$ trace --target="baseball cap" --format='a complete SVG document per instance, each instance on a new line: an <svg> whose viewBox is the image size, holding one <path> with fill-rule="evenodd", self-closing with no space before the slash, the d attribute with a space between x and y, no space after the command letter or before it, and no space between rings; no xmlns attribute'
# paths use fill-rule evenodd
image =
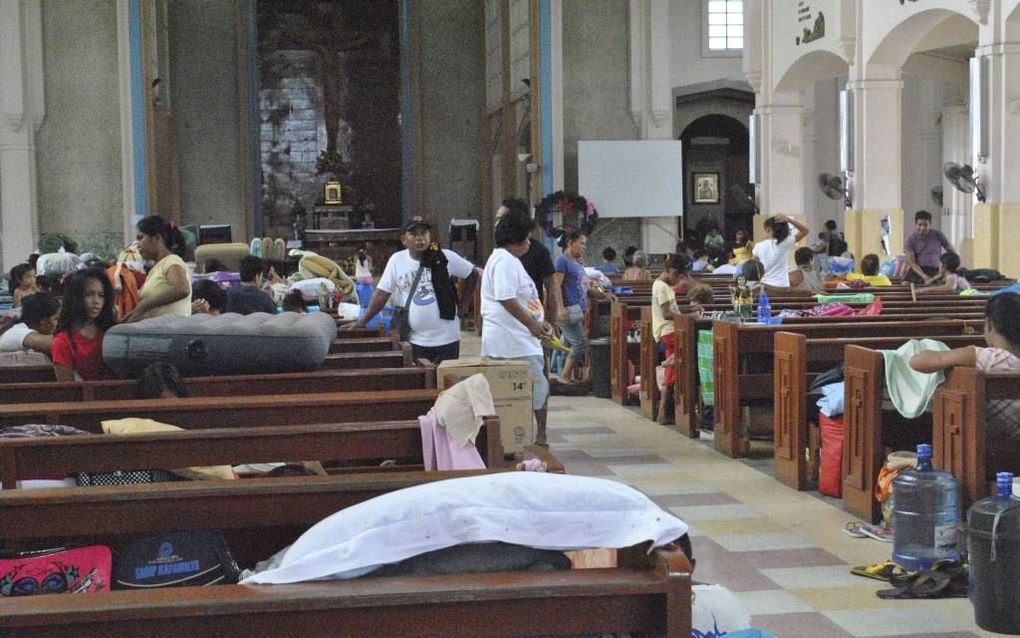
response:
<svg viewBox="0 0 1020 638"><path fill-rule="evenodd" d="M431 230L432 226L431 222L426 218L422 216L414 216L403 226L403 232L407 233L419 228L427 230Z"/></svg>

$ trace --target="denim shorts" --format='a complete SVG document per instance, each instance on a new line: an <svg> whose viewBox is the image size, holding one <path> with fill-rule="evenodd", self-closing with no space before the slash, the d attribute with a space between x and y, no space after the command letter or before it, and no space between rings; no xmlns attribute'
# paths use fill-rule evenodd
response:
<svg viewBox="0 0 1020 638"><path fill-rule="evenodd" d="M576 363L582 363L589 346L587 336L584 329L584 312L579 305L572 305L566 307L568 318L567 322L559 324L564 340L573 348L569 358Z"/></svg>

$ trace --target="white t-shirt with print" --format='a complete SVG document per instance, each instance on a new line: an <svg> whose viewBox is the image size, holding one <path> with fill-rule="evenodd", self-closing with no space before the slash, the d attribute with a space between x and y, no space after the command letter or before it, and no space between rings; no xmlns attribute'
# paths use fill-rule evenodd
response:
<svg viewBox="0 0 1020 638"><path fill-rule="evenodd" d="M416 345L427 347L437 347L460 341L460 325L458 319L445 320L440 318L439 307L433 290L431 269L426 268L423 272L409 308L410 332L409 341ZM419 261L412 259L408 250L403 250L391 256L377 285L378 289L391 295L389 305L395 307L403 307L420 265ZM474 272L474 266L465 259L452 251L444 249L448 264L447 269L451 277L467 278Z"/></svg>
<svg viewBox="0 0 1020 638"><path fill-rule="evenodd" d="M789 252L795 245L795 238L792 234L778 244L773 238L755 244L753 251L754 256L760 260L764 269L764 274L761 279L762 283L770 286L786 288L790 286L787 262L787 256Z"/></svg>
<svg viewBox="0 0 1020 638"><path fill-rule="evenodd" d="M509 358L536 355L543 356L543 351L540 341L531 334L527 327L505 309L499 301L514 300L538 321L544 321L544 312L535 284L524 268L520 260L505 249L499 248L492 253L485 266L481 286L481 312L483 319L481 354L488 357Z"/></svg>

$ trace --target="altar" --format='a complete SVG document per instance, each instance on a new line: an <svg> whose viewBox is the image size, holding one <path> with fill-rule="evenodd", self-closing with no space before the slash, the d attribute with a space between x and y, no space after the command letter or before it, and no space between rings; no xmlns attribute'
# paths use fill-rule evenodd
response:
<svg viewBox="0 0 1020 638"><path fill-rule="evenodd" d="M305 231L304 240L304 248L329 258L339 263L356 255L358 249L364 247L368 255L372 258L375 274L380 274L390 256L395 252L404 249L401 240L401 230L397 228L378 229L374 228L357 228L353 229L310 229Z"/></svg>

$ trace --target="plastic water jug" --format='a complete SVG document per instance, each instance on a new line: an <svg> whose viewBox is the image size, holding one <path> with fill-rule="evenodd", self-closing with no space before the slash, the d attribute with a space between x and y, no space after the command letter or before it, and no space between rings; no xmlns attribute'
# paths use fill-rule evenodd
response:
<svg viewBox="0 0 1020 638"><path fill-rule="evenodd" d="M970 596L974 609L976 624L986 630L999 633L1020 634L1020 516L1020 500L1012 495L1013 474L1006 472L996 474L997 495L977 501L968 512L968 549L970 565Z"/></svg>
<svg viewBox="0 0 1020 638"><path fill-rule="evenodd" d="M957 547L957 527L959 519L959 491L956 479L947 472L933 470L931 466L931 444L919 444L917 448L917 469L902 472L893 480L892 503L894 536L893 561L911 571L927 570L937 561L945 559L959 560L960 556Z"/></svg>
<svg viewBox="0 0 1020 638"><path fill-rule="evenodd" d="M758 323L766 324L769 323L771 316L771 310L770 301L767 293L763 291L760 296L757 312L757 317Z"/></svg>

